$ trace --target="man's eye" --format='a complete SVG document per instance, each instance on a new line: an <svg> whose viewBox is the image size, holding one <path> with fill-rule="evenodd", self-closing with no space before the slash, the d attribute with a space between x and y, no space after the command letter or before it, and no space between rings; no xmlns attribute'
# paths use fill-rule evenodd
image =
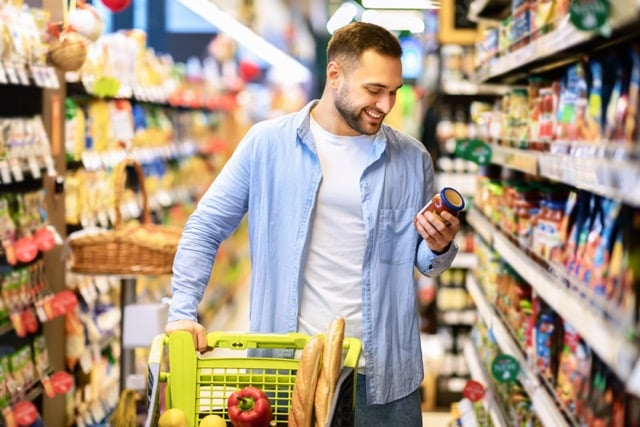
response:
<svg viewBox="0 0 640 427"><path fill-rule="evenodd" d="M380 89L376 88L367 88L366 90L371 94L376 95L380 93Z"/></svg>

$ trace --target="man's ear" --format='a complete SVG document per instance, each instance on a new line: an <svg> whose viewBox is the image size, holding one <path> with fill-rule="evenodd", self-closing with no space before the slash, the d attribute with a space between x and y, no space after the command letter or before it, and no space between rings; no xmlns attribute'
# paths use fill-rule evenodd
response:
<svg viewBox="0 0 640 427"><path fill-rule="evenodd" d="M327 81L332 88L337 88L338 86L340 76L342 72L341 65L334 61L330 61L327 66Z"/></svg>

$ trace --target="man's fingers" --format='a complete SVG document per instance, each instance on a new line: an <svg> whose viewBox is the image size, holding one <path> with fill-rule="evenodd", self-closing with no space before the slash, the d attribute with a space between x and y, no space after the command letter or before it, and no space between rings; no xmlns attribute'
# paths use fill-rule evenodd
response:
<svg viewBox="0 0 640 427"><path fill-rule="evenodd" d="M196 344L197 351L204 352L207 350L207 336L205 328L201 325L198 324L195 331L194 332L194 341Z"/></svg>
<svg viewBox="0 0 640 427"><path fill-rule="evenodd" d="M207 350L207 331L203 326L193 320L183 319L184 320L179 320L168 323L165 327L165 333L168 335L176 331L185 331L191 333L194 343L194 345L198 351L203 352Z"/></svg>

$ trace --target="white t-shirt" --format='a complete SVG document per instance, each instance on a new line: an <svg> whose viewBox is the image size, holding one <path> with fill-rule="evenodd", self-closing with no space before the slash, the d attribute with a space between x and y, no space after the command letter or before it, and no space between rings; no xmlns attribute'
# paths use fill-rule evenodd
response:
<svg viewBox="0 0 640 427"><path fill-rule="evenodd" d="M310 237L310 243L302 278L303 282L299 315L299 331L310 335L325 333L330 322L340 315L345 318L345 336L362 339L362 295L361 290L362 264L366 238L363 219L360 186L360 180L374 137L369 135L353 136L337 136L325 130L311 117L311 129L319 156L323 177L318 193ZM364 356L359 361L364 364Z"/></svg>

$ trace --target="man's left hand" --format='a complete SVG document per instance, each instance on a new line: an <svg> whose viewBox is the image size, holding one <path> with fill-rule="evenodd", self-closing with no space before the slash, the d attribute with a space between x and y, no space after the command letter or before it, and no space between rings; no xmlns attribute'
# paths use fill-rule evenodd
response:
<svg viewBox="0 0 640 427"><path fill-rule="evenodd" d="M457 217L445 211L442 212L440 217L427 210L423 215L416 216L415 226L418 232L426 242L428 246L434 253L439 254L445 252L455 237L460 228L460 222Z"/></svg>

